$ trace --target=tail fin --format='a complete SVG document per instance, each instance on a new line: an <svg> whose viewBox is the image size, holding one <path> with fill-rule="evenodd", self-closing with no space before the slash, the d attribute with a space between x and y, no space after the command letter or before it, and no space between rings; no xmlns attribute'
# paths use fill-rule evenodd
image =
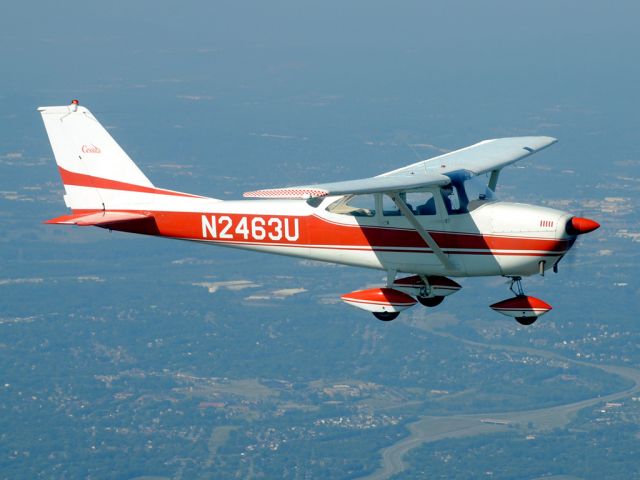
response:
<svg viewBox="0 0 640 480"><path fill-rule="evenodd" d="M41 107L37 110L41 113L66 192L65 202L68 207L74 209L102 209L109 208L109 199L122 190L152 191L156 190L150 181L96 119L87 108L80 106L75 99L70 106Z"/></svg>

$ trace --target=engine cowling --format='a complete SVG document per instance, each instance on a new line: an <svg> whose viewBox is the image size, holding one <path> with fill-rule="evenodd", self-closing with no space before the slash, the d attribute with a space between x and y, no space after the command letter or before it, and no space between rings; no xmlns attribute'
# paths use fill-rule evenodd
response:
<svg viewBox="0 0 640 480"><path fill-rule="evenodd" d="M350 305L373 313L391 313L400 312L416 304L416 300L409 295L401 291L391 288L375 288L351 292L341 296L341 300Z"/></svg>

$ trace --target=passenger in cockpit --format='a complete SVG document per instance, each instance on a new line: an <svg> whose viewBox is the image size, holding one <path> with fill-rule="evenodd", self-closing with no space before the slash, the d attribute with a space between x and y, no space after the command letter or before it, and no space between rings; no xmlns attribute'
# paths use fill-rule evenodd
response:
<svg viewBox="0 0 640 480"><path fill-rule="evenodd" d="M416 208L416 211L417 215L435 215L436 211L434 198L431 196L424 204L420 205Z"/></svg>

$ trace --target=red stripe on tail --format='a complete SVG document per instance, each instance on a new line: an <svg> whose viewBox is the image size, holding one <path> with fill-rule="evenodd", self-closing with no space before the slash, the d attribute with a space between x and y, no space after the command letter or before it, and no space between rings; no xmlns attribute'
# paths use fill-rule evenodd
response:
<svg viewBox="0 0 640 480"><path fill-rule="evenodd" d="M146 193L195 198L205 198L200 196L162 189L137 185L93 176L69 171L61 167L58 167L62 180L65 185L70 185L95 188L115 190L129 191L141 193Z"/></svg>

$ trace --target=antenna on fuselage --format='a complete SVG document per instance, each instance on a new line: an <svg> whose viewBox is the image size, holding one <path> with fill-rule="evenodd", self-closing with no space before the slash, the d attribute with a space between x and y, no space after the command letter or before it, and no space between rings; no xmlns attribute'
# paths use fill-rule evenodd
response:
<svg viewBox="0 0 640 480"><path fill-rule="evenodd" d="M418 153L412 145L407 143L406 146L411 149L411 150L414 154L416 156L417 160L422 161L423 159Z"/></svg>

